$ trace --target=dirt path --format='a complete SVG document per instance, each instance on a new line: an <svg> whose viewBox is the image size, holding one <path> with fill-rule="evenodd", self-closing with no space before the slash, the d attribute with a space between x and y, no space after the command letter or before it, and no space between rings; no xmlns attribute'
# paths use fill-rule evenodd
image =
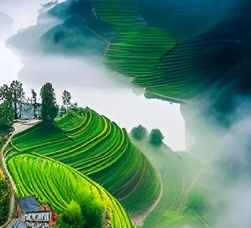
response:
<svg viewBox="0 0 251 228"><path fill-rule="evenodd" d="M160 185L161 183L161 189L160 193L158 197L152 206L148 208L145 212L134 217L132 217L133 224L140 227L144 225L144 221L147 216L154 210L160 201L162 197L163 193L163 183L161 178L159 174Z"/></svg>
<svg viewBox="0 0 251 228"><path fill-rule="evenodd" d="M204 172L204 168L202 168L199 172L195 177L195 178L187 190L184 196L182 201L186 198L188 194L197 182L200 177L203 173Z"/></svg>
<svg viewBox="0 0 251 228"><path fill-rule="evenodd" d="M5 144L2 148L0 152L0 162L2 166L2 172L9 182L11 187L10 192L11 190L10 204L9 208L8 219L4 225L0 226L0 228L3 228L10 227L14 220L15 203L15 199L16 187L14 182L8 170L4 156L4 152L12 139L16 134L20 133L33 126L40 122L39 120L34 120L36 121L21 121L14 123L14 125L13 126L15 130L14 131L9 138Z"/></svg>
<svg viewBox="0 0 251 228"><path fill-rule="evenodd" d="M193 188L197 182L198 180L205 170L205 168L202 168L195 177L191 184L186 191L184 196L182 198L180 202L179 209L179 210L181 209L183 205L185 200L186 200L186 198L189 193Z"/></svg>

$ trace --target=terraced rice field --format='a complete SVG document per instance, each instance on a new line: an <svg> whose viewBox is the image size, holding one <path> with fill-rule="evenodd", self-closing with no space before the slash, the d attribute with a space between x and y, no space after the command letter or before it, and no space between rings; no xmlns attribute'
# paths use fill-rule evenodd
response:
<svg viewBox="0 0 251 228"><path fill-rule="evenodd" d="M104 187L110 193L119 200L129 215L136 215L143 212L154 204L160 193L160 183L156 171L139 149L132 144L125 129L121 129L114 123L105 117L98 114L89 108L78 113L71 111L64 116L56 120L56 126L44 124L40 124L14 137L5 153L6 158L10 160L17 154L21 153L44 156L63 163L82 174L86 175ZM136 199L138 203L134 203Z"/></svg>
<svg viewBox="0 0 251 228"><path fill-rule="evenodd" d="M132 78L134 83L138 86L145 88L147 97L168 100L174 100L179 103L188 101L210 91L218 90L220 85L229 85L234 81L235 67L243 61L238 48L225 41L232 37L236 37L237 32L233 28L231 19L227 24L228 19L224 22L225 3L214 0L206 2L197 1L192 3L188 1L178 3L177 1L169 0L146 1L140 0L130 1L102 0L90 0L70 1L60 4L50 10L49 14L60 19L64 22L49 30L41 39L49 52L53 51L83 55L90 50L102 57L106 66L124 76ZM59 33L65 34L62 39L58 38ZM86 23L81 23L84 17ZM217 9L212 5L217 4ZM187 26L183 26L185 21ZM210 17L213 13L214 17Z"/></svg>
<svg viewBox="0 0 251 228"><path fill-rule="evenodd" d="M42 156L27 154L16 155L9 159L7 164L17 188L17 196L21 197L34 195L38 198L40 202L49 203L55 211L59 213L65 211L73 199L76 202L81 202L81 197L94 197L97 201L102 202L105 208L111 210L112 214L111 223L113 228L134 228L126 213L118 201L99 185L87 177L72 168L54 160Z"/></svg>

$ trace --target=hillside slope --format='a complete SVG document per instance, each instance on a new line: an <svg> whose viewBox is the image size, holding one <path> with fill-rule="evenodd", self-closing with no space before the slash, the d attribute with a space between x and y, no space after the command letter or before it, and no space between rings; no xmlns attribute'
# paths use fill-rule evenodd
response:
<svg viewBox="0 0 251 228"><path fill-rule="evenodd" d="M190 154L185 152L174 152L168 147L164 145L159 148L152 147L146 142L135 142L138 147L146 154L148 158L161 175L164 187L162 197L160 202L153 212L148 216L144 223L143 228L150 228L154 227L159 228L176 228L183 227L189 224L190 227L201 228L211 226L216 219L216 213L212 213L212 211L217 209L212 209L213 205L211 202L220 201L223 193L219 187L215 185L211 177L206 169L204 169L203 164ZM198 210L189 206L189 201L195 197L203 199L197 204L201 206L205 203L207 208L204 212L203 209Z"/></svg>
<svg viewBox="0 0 251 228"><path fill-rule="evenodd" d="M132 78L134 83L146 89L147 97L158 98L180 102L187 102L210 91L218 94L229 86L236 89L240 92L247 90L250 94L250 79L245 72L250 72L250 67L247 63L250 58L249 48L250 40L250 15L248 11L250 4L248 0L224 0L220 2L215 0L204 2L199 1L169 0L144 1L140 0L130 1L122 1L112 0L105 2L98 0L78 0L74 1L68 0L51 9L47 14L62 21L62 23L47 26L41 23L32 29L46 27L36 38L36 44L42 44L42 51L78 56L86 58L93 54L102 57L105 65L121 74ZM7 42L22 51L26 49L32 49L22 37L25 33L28 37L30 28L20 34L16 35Z"/></svg>
<svg viewBox="0 0 251 228"><path fill-rule="evenodd" d="M165 100L174 100L180 103L188 101L210 91L219 94L215 90L215 85L220 92L229 86L242 90L247 89L250 84L247 76L243 73L243 69L247 67L245 63L251 56L246 52L245 44L250 43L250 36L248 28L250 24L250 16L247 10L250 6L247 0L236 1L226 0L219 2L215 0L205 2L197 1L185 1L159 0L146 2L141 0L131 1L122 1L112 0L105 2L98 0L84 0L68 1L58 5L51 10L48 14L64 21L50 30L41 37L46 51L82 55L90 52L102 56L106 65L121 74L134 79L134 83L145 88L147 97L158 98ZM240 23L240 26L233 26ZM235 14L235 19L231 16ZM241 83L237 83L237 78Z"/></svg>
<svg viewBox="0 0 251 228"><path fill-rule="evenodd" d="M139 149L132 144L125 130L120 128L114 123L90 109L82 110L78 113L71 111L61 118L56 120L56 126L43 123L36 126L14 137L6 151L5 155L9 160L18 153L23 153L36 154L48 157L61 162L71 167L92 179L100 184L121 202L123 206L130 215L135 215L143 212L154 204L160 193L160 182L153 167ZM134 203L137 199L137 204Z"/></svg>
<svg viewBox="0 0 251 228"><path fill-rule="evenodd" d="M40 203L48 203L52 206L53 210L59 213L63 213L67 210L67 206L73 201L79 203L87 198L94 199L99 202L99 204L103 206L106 213L109 209L111 212L111 227L116 228L132 228L133 226L121 205L106 191L100 186L82 174L67 166L48 158L36 155L22 154L8 159L8 167L10 171L17 188L17 197L23 197L33 195L37 197Z"/></svg>

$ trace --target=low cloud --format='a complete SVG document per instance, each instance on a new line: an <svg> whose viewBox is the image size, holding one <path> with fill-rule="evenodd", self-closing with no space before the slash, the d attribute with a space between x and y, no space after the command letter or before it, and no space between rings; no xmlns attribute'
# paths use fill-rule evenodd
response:
<svg viewBox="0 0 251 228"><path fill-rule="evenodd" d="M212 119L201 114L199 104L197 104L197 111L187 108L186 113L190 114L189 121L190 129L197 140L189 145L189 151L202 161L210 177L224 192L215 192L214 199L211 203L213 207L208 212L205 217L209 217L211 222L210 224L211 228L237 228L235 227L247 228L251 226L251 219L250 215L251 205L251 133L251 101L250 97L234 96L232 102L232 111L224 115L224 118L228 118L231 122L230 126L225 127L212 121ZM210 100L204 100L204 102L215 102Z"/></svg>

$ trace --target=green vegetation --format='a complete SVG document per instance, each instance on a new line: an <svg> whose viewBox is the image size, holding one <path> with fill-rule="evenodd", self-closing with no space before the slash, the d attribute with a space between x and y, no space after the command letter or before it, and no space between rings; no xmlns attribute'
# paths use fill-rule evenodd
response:
<svg viewBox="0 0 251 228"><path fill-rule="evenodd" d="M234 75L243 75L241 71L237 74L235 70L235 66L243 63L243 54L239 53L239 44L231 45L224 40L233 40L238 32L238 28L232 29L231 23L237 23L240 19L238 15L233 21L227 15L226 2L216 3L220 7L215 8L216 0L205 2L198 1L179 3L172 1L164 2L160 1L120 1L112 0L108 1L92 0L71 1L69 0L56 6L47 13L63 21L45 33L41 38L45 50L51 53L64 53L82 56L88 53L93 53L103 57L105 65L122 75L132 78L133 83L144 88L147 97L183 102L187 102L209 90L214 91L216 85L219 92L219 84L222 84L221 91L237 79ZM242 81L245 77L244 84L247 76L239 77ZM181 26L185 20L187 26ZM228 54L234 58L227 58ZM209 17L213 13L215 17ZM217 39L217 45L214 44ZM12 41L13 45L17 45Z"/></svg>
<svg viewBox="0 0 251 228"><path fill-rule="evenodd" d="M136 145L142 150L153 164L160 174L163 182L163 194L160 202L151 214L146 219L144 222L143 228L150 228L154 227L159 228L178 228L189 225L191 227L199 228L206 227L206 224L210 224L215 217L211 216L211 218L207 212L211 206L209 202L221 199L223 192L219 187L215 185L213 181L206 171L203 171L203 165L195 158L191 155L185 152L174 152L164 144L159 147L151 146L147 140L141 142L135 141Z"/></svg>
<svg viewBox="0 0 251 228"><path fill-rule="evenodd" d="M67 208L66 212L64 212L61 219L57 223L60 227L69 226L72 228L85 227L86 223L84 219L84 216L81 209L80 205L74 201L70 201L72 202L67 206ZM100 225L99 227L101 227Z"/></svg>
<svg viewBox="0 0 251 228"><path fill-rule="evenodd" d="M188 198L186 203L187 209L191 209L200 215L204 215L206 213L207 209L207 205L205 197L200 193L193 193L193 195L190 195L189 198Z"/></svg>
<svg viewBox="0 0 251 228"><path fill-rule="evenodd" d="M56 103L55 92L51 83L46 83L42 88L40 94L40 95L42 99L42 112L41 116L44 121L48 121L50 122L54 121L54 120L58 113L58 107Z"/></svg>
<svg viewBox="0 0 251 228"><path fill-rule="evenodd" d="M64 90L62 98L64 107L66 108L67 111L69 107L70 107L71 103L71 95L69 91Z"/></svg>
<svg viewBox="0 0 251 228"><path fill-rule="evenodd" d="M60 109L60 115L59 113L60 117L61 117L66 114L69 109L73 109L71 110L77 109L77 105L76 103L74 104L71 103L71 95L69 91L64 90L62 97L63 103L63 105Z"/></svg>
<svg viewBox="0 0 251 228"><path fill-rule="evenodd" d="M153 129L150 133L149 138L150 136L150 143L154 146L159 146L164 142L162 142L164 138L164 137L160 130L158 129Z"/></svg>
<svg viewBox="0 0 251 228"><path fill-rule="evenodd" d="M37 94L33 88L31 91L32 96L31 101L31 103L33 107L33 116L35 120L38 116L37 112L38 110L39 105L37 101Z"/></svg>
<svg viewBox="0 0 251 228"><path fill-rule="evenodd" d="M5 154L7 160L19 152L45 156L61 162L71 167L92 179L100 184L109 192L119 200L130 215L139 213L144 211L152 205L158 197L160 193L160 183L155 170L150 163L137 147L132 144L126 131L122 129L105 117L98 114L92 110L88 109L79 109L78 112L70 111L62 117L56 119L54 125L49 123L41 123L30 129L15 136L12 140ZM138 203L134 204L136 198Z"/></svg>
<svg viewBox="0 0 251 228"><path fill-rule="evenodd" d="M237 8L237 16L233 17L237 5L233 4L230 8L223 3L218 2L218 7L212 7L217 1L197 1L193 5L189 2L180 5L175 1L118 1L113 0L109 1L91 0L73 1L69 0L52 9L49 13L60 18L62 22L42 36L45 51L69 53L82 56L87 53L97 53L104 58L105 65L115 71L132 79L133 83L144 88L146 92L146 97L193 104L193 99L201 101L203 113L212 113L206 109L228 110L232 108L230 104L235 93L239 94L249 90L249 77L243 69L247 69L247 46L249 35L243 32L247 21L247 11L240 13L240 9L249 8L241 3ZM132 214L136 214L143 211L153 203L159 192L159 185L156 173L147 160L131 143L125 131L120 129L113 123L89 110L82 112L66 112L66 107L62 117L57 119L54 125L41 124L13 139L5 155L10 160L17 154L24 153L45 156L61 162L90 177L99 183L121 201L126 210ZM205 170L204 165L190 155L183 153L174 153L166 148L162 150L164 146L162 142L163 137L160 131L155 130L150 137L150 143L156 147L150 147L154 152L155 159L148 154L161 174L164 186L162 200L145 222L145 228L157 227L161 228L172 227L182 227L188 224L192 227L207 226L208 218L203 217L204 212L208 209L208 202L217 195L219 188ZM43 119L53 121L56 114L54 107L47 104L44 109ZM224 100L230 101L228 105L221 105ZM244 26L230 26L234 24L239 24L240 20ZM203 104L209 97L210 105ZM235 168L233 175L237 174ZM214 17L209 16L213 13Z"/></svg>
<svg viewBox="0 0 251 228"><path fill-rule="evenodd" d="M9 86L5 84L4 85L0 87L0 100L13 106L14 116L15 119L18 119L20 115L20 112L22 105L21 105L24 99L24 93L22 83L16 80L14 80Z"/></svg>
<svg viewBox="0 0 251 228"><path fill-rule="evenodd" d="M7 220L8 216L9 204L10 196L9 187L7 181L4 177L2 173L1 168L0 169L0 225L3 225Z"/></svg>
<svg viewBox="0 0 251 228"><path fill-rule="evenodd" d="M155 81L161 82L161 75L153 75L155 71L159 64L160 59L166 54L174 47L176 42L165 29L156 28L152 27L140 27L132 30L119 33L119 36L112 40L105 55L106 63L110 68L129 77L134 77L134 83L145 87L149 85L153 86L156 84Z"/></svg>
<svg viewBox="0 0 251 228"><path fill-rule="evenodd" d="M132 129L131 134L134 139L138 141L140 141L147 137L148 133L146 128L141 125L139 125L139 126Z"/></svg>
<svg viewBox="0 0 251 228"><path fill-rule="evenodd" d="M22 83L16 80L15 80L11 83L10 88L10 92L12 96L11 101L13 104L14 109L14 113L15 119L18 119L20 117L20 113L22 106L23 105L21 105L24 99L25 94L24 92Z"/></svg>
<svg viewBox="0 0 251 228"><path fill-rule="evenodd" d="M103 204L99 202L98 202L96 198L92 197L83 196L81 200L81 205L73 201L70 204L67 208L67 212L63 213L62 218L58 223L60 223L60 225L64 224L71 225L72 228L76 227L83 227L88 228L101 227L104 223L105 214L109 213L110 210L107 208L106 212L104 213L105 209Z"/></svg>
<svg viewBox="0 0 251 228"><path fill-rule="evenodd" d="M85 199L95 199L104 209L103 213L106 213L110 209L112 213L111 222L111 228L131 228L133 227L125 212L117 200L110 195L107 191L90 179L72 168L54 160L38 155L20 154L9 158L7 164L14 181L17 187L17 196L22 197L31 195L35 195L38 199L40 203L47 203L52 206L53 210L59 213L70 213L68 219L72 218L71 215L78 213L78 218L81 219L81 209L74 203L71 202L74 201L79 205L84 205L88 206ZM68 220L70 223L72 220ZM101 228L102 226L97 227Z"/></svg>
<svg viewBox="0 0 251 228"><path fill-rule="evenodd" d="M13 110L12 106L8 103L5 102L5 103L0 104L0 136L8 132L11 128L14 118Z"/></svg>

